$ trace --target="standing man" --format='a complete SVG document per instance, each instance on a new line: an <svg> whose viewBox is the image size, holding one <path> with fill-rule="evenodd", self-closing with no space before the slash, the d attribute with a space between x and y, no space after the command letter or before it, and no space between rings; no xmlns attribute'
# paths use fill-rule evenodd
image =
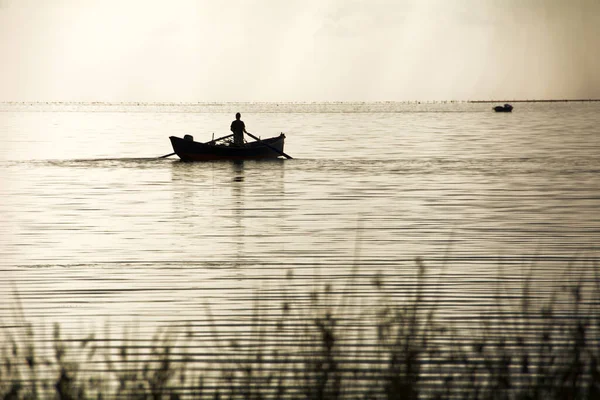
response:
<svg viewBox="0 0 600 400"><path fill-rule="evenodd" d="M233 132L234 141L234 145L238 146L242 146L244 143L244 133L246 133L245 125L243 121L241 121L241 115L238 111L236 114L236 119L231 124L230 130Z"/></svg>

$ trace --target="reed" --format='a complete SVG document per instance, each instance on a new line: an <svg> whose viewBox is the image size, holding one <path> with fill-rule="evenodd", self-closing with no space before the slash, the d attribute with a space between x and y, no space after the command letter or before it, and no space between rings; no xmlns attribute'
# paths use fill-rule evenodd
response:
<svg viewBox="0 0 600 400"><path fill-rule="evenodd" d="M388 295L393 289L375 274L370 285L380 296L377 309L362 307L350 298L339 298L330 285L318 286L311 293L293 293L293 273L288 275L289 288L277 312L262 311L260 294L255 297L254 313L248 324L247 334L234 339L215 322L207 305L206 311L210 320L210 346L218 350L218 355L210 359L191 349L198 332L189 326L183 334L170 329L161 330L147 343L126 332L120 340L99 339L93 334L81 339L67 338L56 324L50 336L36 332L26 319L17 297L15 324L2 330L0 377L0 397L4 399L105 399L116 398L139 399L412 399L600 399L600 279L597 265L590 266L595 278L565 283L549 296L541 297L533 292L531 275L524 279L520 293L511 301L501 295L505 289L499 276L493 310L478 317L478 324L468 329L454 326L438 315L444 308L431 294L437 286L422 260L416 259L415 284L405 292L405 301L395 301Z"/></svg>

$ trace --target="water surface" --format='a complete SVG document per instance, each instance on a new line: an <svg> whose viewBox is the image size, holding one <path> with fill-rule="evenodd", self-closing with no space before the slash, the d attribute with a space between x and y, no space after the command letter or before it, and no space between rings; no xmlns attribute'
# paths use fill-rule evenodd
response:
<svg viewBox="0 0 600 400"><path fill-rule="evenodd" d="M461 321L480 314L492 301L489 293L497 288L497 278L517 290L530 272L540 294L591 269L600 236L600 103L516 103L514 113L493 114L490 104L454 103L430 104L371 103L281 104L5 104L0 106L0 217L1 321L12 319L17 292L27 319L42 326L58 321L74 336L109 323L118 332L135 324L143 334L165 325L204 322L208 303L217 322L243 321L252 312L254 294L259 290L273 309L288 295L301 306L310 291L326 282L358 303L373 304L379 296L371 282L378 276L388 283L389 296L400 299L413 287L417 269L414 258L421 256L431 275L444 274L432 291L443 296L441 315ZM191 134L199 141L225 135L236 111L240 111L249 131L264 138L284 132L287 136L285 150L294 160L192 163L156 157L172 152L167 136Z"/></svg>

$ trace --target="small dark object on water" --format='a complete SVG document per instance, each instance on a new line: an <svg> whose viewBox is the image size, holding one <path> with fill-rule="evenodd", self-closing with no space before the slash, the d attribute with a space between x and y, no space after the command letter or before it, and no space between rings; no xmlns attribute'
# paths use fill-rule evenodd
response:
<svg viewBox="0 0 600 400"><path fill-rule="evenodd" d="M184 139L173 136L170 137L174 152L184 161L232 160L260 159L277 158L282 155L291 159L283 151L285 135L282 132L279 136L263 140L256 138L257 141L238 146L228 143L219 144L217 140L205 143L193 141L192 137L188 135ZM225 138L232 136L231 134Z"/></svg>
<svg viewBox="0 0 600 400"><path fill-rule="evenodd" d="M511 112L513 108L513 106L509 104L505 104L502 106L497 106L492 109L496 112Z"/></svg>

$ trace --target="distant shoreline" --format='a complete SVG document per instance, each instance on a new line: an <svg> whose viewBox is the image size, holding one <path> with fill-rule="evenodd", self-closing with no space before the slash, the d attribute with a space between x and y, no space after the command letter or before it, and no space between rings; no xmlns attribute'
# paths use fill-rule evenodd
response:
<svg viewBox="0 0 600 400"><path fill-rule="evenodd" d="M553 99L549 100L470 100L465 102L472 103L526 103L524 102L531 103L541 103L564 102L596 102L600 101L600 99Z"/></svg>
<svg viewBox="0 0 600 400"><path fill-rule="evenodd" d="M188 102L153 102L131 101L116 102L102 101L0 101L0 105L82 105L105 106L117 105L134 106L159 106L182 105L209 105L242 104L383 104L387 103L392 104L436 104L459 103L471 103L475 104L490 103L548 103L571 102L600 102L600 99L557 99L541 100L536 100L432 100L388 101L384 100L380 101L210 101Z"/></svg>

